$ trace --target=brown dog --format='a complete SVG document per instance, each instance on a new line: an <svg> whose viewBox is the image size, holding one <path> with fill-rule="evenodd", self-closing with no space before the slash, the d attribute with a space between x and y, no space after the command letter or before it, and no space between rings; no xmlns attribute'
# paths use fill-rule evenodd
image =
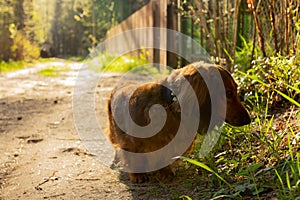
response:
<svg viewBox="0 0 300 200"><path fill-rule="evenodd" d="M196 134L194 132L205 133L225 121L234 126L242 126L250 123L250 117L247 111L238 99L237 90L237 85L228 71L219 66L205 63L199 62L174 71L167 77L157 82L138 85L135 83L124 83L116 87L112 92L108 101L108 115L109 127L107 133L110 140L117 149L121 149L123 153L120 155L123 166L129 174L131 182L136 183L146 182L148 178L145 172L156 171L162 179L174 174L170 165L173 161L165 161L181 155L191 147ZM137 154L149 154L149 156L143 157L133 158L130 153ZM150 136L144 132L148 126L148 130L152 130L155 134ZM154 106L158 104L164 108L164 114L159 107ZM158 151L166 146L168 147L166 151ZM176 140L178 142L173 146L172 140ZM151 157L152 152L160 152ZM131 128L138 126L142 128ZM149 128L151 122L153 126Z"/></svg>

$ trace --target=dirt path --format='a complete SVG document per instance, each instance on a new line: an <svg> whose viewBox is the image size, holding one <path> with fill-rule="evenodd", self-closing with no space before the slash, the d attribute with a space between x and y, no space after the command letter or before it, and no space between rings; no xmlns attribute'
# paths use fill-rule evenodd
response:
<svg viewBox="0 0 300 200"><path fill-rule="evenodd" d="M0 184L1 188L0 199L124 199L132 199L133 196L127 185L119 181L119 173L112 170L95 159L93 155L86 151L79 137L74 126L72 107L72 97L74 82L77 73L81 65L78 63L67 63L61 60L56 62L40 65L35 68L3 75L0 78L0 147L1 151L0 158ZM39 69L54 65L57 66L70 65L70 70L57 77L44 77L36 73ZM105 114L101 105L98 112L103 116L99 119L102 120L101 124L105 124ZM113 82L115 76L111 75L106 77L105 83L109 85ZM109 89L105 90L102 89L103 93L98 92L99 96L106 98Z"/></svg>

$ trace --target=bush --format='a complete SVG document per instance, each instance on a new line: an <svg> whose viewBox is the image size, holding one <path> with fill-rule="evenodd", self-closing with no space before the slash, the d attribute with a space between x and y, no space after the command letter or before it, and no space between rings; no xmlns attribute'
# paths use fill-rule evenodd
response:
<svg viewBox="0 0 300 200"><path fill-rule="evenodd" d="M21 31L17 31L16 33L12 35L12 39L13 43L11 47L12 55L12 60L23 60L27 62L30 62L39 58L40 54L40 50L38 46L33 44L25 37Z"/></svg>
<svg viewBox="0 0 300 200"><path fill-rule="evenodd" d="M241 91L242 96L246 96L251 102L251 98L257 98L252 95L259 94L264 97L268 100L269 106L273 107L276 106L282 106L288 102L298 105L300 101L300 61L295 56L291 57L284 57L280 55L276 57L272 57L264 59L259 58L256 60L252 61L252 68L248 69L245 73L237 69L235 71L235 76L240 85Z"/></svg>

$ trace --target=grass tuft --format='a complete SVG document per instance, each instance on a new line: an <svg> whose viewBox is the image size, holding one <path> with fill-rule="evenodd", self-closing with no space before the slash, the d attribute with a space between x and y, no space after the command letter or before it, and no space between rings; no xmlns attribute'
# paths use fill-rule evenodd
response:
<svg viewBox="0 0 300 200"><path fill-rule="evenodd" d="M148 64L147 60L144 58L135 58L137 57L126 55L128 56L122 55L124 56L114 56L108 53L103 53L105 54L100 54L96 57L87 61L88 63L89 68L97 72L127 72L132 70L135 68L143 66Z"/></svg>
<svg viewBox="0 0 300 200"><path fill-rule="evenodd" d="M61 75L61 73L65 72L70 70L70 67L69 66L61 67L56 66L53 66L46 68L39 71L38 72L39 75L51 77L56 77L60 75Z"/></svg>
<svg viewBox="0 0 300 200"><path fill-rule="evenodd" d="M26 63L22 61L16 61L6 62L2 61L1 63L0 61L0 73L3 73L10 72L22 69L26 66Z"/></svg>

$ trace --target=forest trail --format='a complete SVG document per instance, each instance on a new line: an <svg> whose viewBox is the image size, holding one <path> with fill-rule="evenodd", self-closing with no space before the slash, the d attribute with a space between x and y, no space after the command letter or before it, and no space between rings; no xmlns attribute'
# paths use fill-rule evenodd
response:
<svg viewBox="0 0 300 200"><path fill-rule="evenodd" d="M127 184L119 181L119 172L111 169L97 160L94 155L87 151L77 133L74 123L72 107L72 95L77 74L82 65L81 63L58 60L50 63L38 64L34 67L1 75L0 80L0 147L1 151L0 158L0 199L8 200L13 199L121 199L125 200L134 198ZM46 77L36 73L41 69L53 66L61 67L69 65L69 69L56 77ZM100 124L106 124L106 114L102 103L97 110L101 116L98 120L103 120ZM112 74L107 76L103 83L109 85L118 77ZM110 89L102 90L96 94L105 99Z"/></svg>

